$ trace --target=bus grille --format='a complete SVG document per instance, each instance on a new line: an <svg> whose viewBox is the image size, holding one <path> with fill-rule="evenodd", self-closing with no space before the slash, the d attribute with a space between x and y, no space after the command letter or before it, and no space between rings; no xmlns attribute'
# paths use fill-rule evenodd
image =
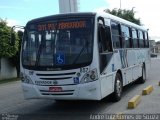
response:
<svg viewBox="0 0 160 120"><path fill-rule="evenodd" d="M40 93L43 95L73 95L73 93L57 93L59 94L55 93L57 94L53 93L55 94L51 93Z"/></svg>
<svg viewBox="0 0 160 120"><path fill-rule="evenodd" d="M62 77L60 78L41 78L39 79L46 80L60 80L69 79L73 77Z"/></svg>
<svg viewBox="0 0 160 120"><path fill-rule="evenodd" d="M69 72L71 73L66 73L52 74L46 74L48 73L44 74L40 74L38 73L35 75L40 76L38 77L42 80L62 80L69 79L73 77L73 74L74 76L76 72ZM65 76L65 77L64 78L64 76Z"/></svg>
<svg viewBox="0 0 160 120"><path fill-rule="evenodd" d="M38 85L39 86L63 86L76 85L76 83L74 83L74 79L76 72L68 72L54 73L49 73L45 72L47 73L36 73L36 74L38 78L38 79L42 80L47 81L52 84L48 84Z"/></svg>
<svg viewBox="0 0 160 120"><path fill-rule="evenodd" d="M38 76L58 76L69 75L73 75L77 72L72 72L70 73L65 73L53 74L35 74Z"/></svg>
<svg viewBox="0 0 160 120"><path fill-rule="evenodd" d="M40 90L41 94L44 95L73 95L74 90L66 90L59 92L52 92L45 90Z"/></svg>

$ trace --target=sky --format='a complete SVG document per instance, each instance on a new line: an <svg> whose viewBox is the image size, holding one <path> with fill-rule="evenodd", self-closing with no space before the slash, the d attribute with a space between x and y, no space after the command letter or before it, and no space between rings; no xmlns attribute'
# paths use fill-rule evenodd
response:
<svg viewBox="0 0 160 120"><path fill-rule="evenodd" d="M160 36L159 32L160 24L158 24L160 20L160 14L159 16L160 8L160 0L79 0L79 11L82 12L102 11L106 9L120 8L120 1L121 1L121 9L131 9L134 7L136 17L139 18L144 26L149 29L149 35L151 39L160 40ZM0 18L5 19L7 19L8 25L12 26L15 25L22 25L24 26L29 20L40 17L49 15L58 14L59 12L59 5L58 0L0 0Z"/></svg>

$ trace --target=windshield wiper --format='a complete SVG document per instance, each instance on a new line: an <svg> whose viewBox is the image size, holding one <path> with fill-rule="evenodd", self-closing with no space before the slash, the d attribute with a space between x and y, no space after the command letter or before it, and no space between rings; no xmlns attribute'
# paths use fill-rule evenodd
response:
<svg viewBox="0 0 160 120"><path fill-rule="evenodd" d="M46 40L44 36L45 34L42 35L42 39L41 43L38 48L36 57L36 61L35 66L38 66L39 64L40 57L43 46L44 48L44 43L45 41L43 40ZM52 45L52 48L55 41L57 32L57 27L56 27L55 31L54 35L55 33L51 47Z"/></svg>
<svg viewBox="0 0 160 120"><path fill-rule="evenodd" d="M44 39L45 41L45 36L44 35L46 34L42 33L42 39L37 51L36 57L36 61L35 66L38 66L39 65L40 57L42 50L44 46L44 41L45 43Z"/></svg>
<svg viewBox="0 0 160 120"><path fill-rule="evenodd" d="M74 58L73 64L75 64L85 49L88 47L89 43L90 42L86 42L84 46L82 48L80 52L75 59Z"/></svg>

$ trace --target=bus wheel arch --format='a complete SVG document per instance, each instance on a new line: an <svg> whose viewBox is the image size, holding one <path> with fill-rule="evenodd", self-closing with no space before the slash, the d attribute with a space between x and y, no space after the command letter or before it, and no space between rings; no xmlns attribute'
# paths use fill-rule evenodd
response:
<svg viewBox="0 0 160 120"><path fill-rule="evenodd" d="M115 77L114 86L114 92L112 94L112 98L114 99L111 99L115 102L118 102L121 98L122 94L123 82L122 74L120 70L118 70Z"/></svg>

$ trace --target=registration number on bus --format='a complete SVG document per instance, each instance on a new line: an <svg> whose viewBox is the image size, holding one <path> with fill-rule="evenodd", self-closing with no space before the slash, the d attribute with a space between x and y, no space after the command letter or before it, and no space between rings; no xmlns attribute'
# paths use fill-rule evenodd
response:
<svg viewBox="0 0 160 120"><path fill-rule="evenodd" d="M62 92L62 87L49 87L49 91L52 92Z"/></svg>

